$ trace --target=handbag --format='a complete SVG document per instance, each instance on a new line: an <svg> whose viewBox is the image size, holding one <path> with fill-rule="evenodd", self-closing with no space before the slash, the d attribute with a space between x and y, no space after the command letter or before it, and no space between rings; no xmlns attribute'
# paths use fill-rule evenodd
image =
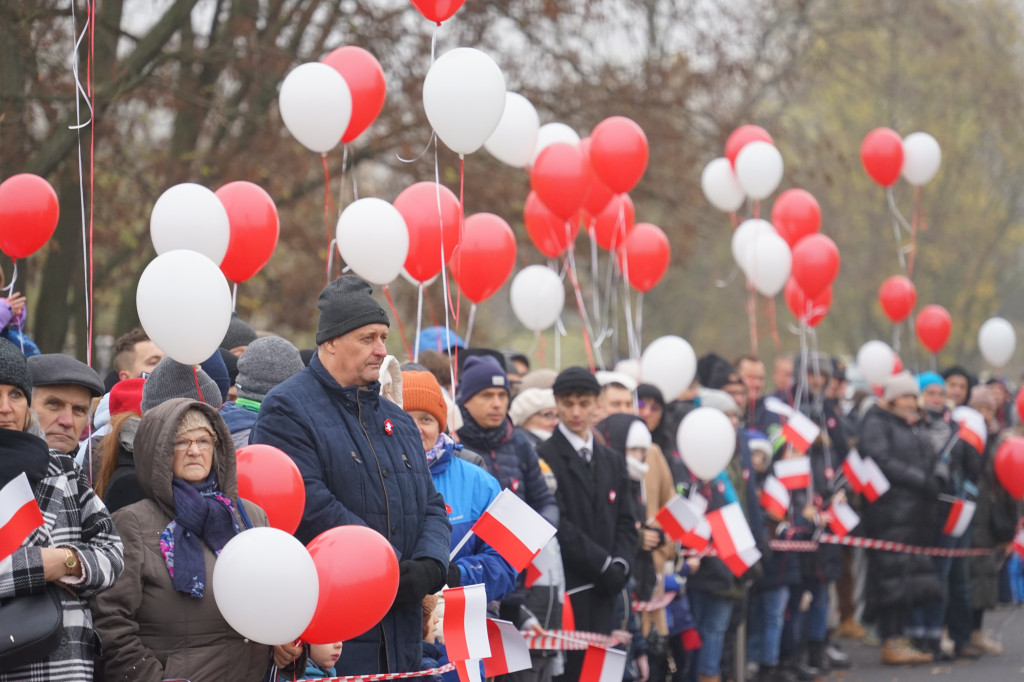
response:
<svg viewBox="0 0 1024 682"><path fill-rule="evenodd" d="M60 598L55 589L48 586L43 593L13 597L0 601L0 670L7 670L43 660L60 643L63 631L63 609Z"/></svg>

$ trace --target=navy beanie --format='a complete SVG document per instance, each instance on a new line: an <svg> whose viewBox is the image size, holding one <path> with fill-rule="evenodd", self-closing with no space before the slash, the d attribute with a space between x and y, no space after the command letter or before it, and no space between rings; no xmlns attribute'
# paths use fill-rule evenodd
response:
<svg viewBox="0 0 1024 682"><path fill-rule="evenodd" d="M509 393L509 384L507 374L495 358L489 355L479 355L470 357L466 360L458 380L458 398L457 402L461 405L478 393L489 388L501 388Z"/></svg>
<svg viewBox="0 0 1024 682"><path fill-rule="evenodd" d="M218 348L206 361L200 363L200 366L207 376L215 382L219 390L221 398L221 403L226 402L231 383L227 366Z"/></svg>

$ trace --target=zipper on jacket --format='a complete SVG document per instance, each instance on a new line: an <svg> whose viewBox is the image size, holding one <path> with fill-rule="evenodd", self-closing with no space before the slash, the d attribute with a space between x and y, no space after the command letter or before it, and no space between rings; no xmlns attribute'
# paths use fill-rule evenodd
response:
<svg viewBox="0 0 1024 682"><path fill-rule="evenodd" d="M364 464L363 460L359 458L358 454L353 450L352 452L351 450L351 456L355 462L359 464Z"/></svg>
<svg viewBox="0 0 1024 682"><path fill-rule="evenodd" d="M386 521L388 536L392 535L392 530L390 514L390 504L382 471L379 460L362 420L361 407L361 403L358 397L358 390L363 390L360 387L357 391L356 404L357 402L357 415L360 425L374 458L378 473L378 477L381 485L385 501L386 513Z"/></svg>
<svg viewBox="0 0 1024 682"><path fill-rule="evenodd" d="M404 462L407 468L407 469L411 470L412 466L410 461L405 453L403 451L402 456L403 462Z"/></svg>

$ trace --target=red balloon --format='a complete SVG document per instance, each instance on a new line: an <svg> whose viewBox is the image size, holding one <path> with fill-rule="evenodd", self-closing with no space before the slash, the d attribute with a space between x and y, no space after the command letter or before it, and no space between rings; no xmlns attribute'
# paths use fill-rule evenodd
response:
<svg viewBox="0 0 1024 682"><path fill-rule="evenodd" d="M605 208L593 218L594 238L599 246L606 250L611 250L622 244L626 237L634 227L635 221L635 207L628 194L619 194L614 196Z"/></svg>
<svg viewBox="0 0 1024 682"><path fill-rule="evenodd" d="M1024 390L1018 390L1015 402L1017 413L1021 420L1021 422L1024 422Z"/></svg>
<svg viewBox="0 0 1024 682"><path fill-rule="evenodd" d="M394 601L398 589L399 567L394 549L381 534L367 527L348 525L329 529L312 540L307 547L317 569L319 584L319 597L312 621L300 638L311 644L325 644L352 639L374 627L387 613Z"/></svg>
<svg viewBox="0 0 1024 682"><path fill-rule="evenodd" d="M771 221L777 232L787 243L791 249L803 238L819 231L821 222L821 214L820 207L816 199L808 191L801 189L789 189L782 193L773 205L771 216Z"/></svg>
<svg viewBox="0 0 1024 682"><path fill-rule="evenodd" d="M12 176L0 184L0 249L12 259L24 258L36 252L48 241L55 231L59 216L59 205L56 193L51 185L41 177L28 172Z"/></svg>
<svg viewBox="0 0 1024 682"><path fill-rule="evenodd" d="M758 126L749 124L741 126L732 132L727 139L724 150L724 154L734 168L736 159L739 153L746 144L756 141L763 141L774 145L773 140L768 132L764 129Z"/></svg>
<svg viewBox="0 0 1024 682"><path fill-rule="evenodd" d="M994 461L994 468L997 479L1011 497L1018 500L1024 497L1024 438L1018 437L1012 437L1005 440L998 448Z"/></svg>
<svg viewBox="0 0 1024 682"><path fill-rule="evenodd" d="M661 228L649 223L638 223L626 237L618 251L620 268L631 285L640 292L647 292L659 283L668 267L670 260L670 247L668 239Z"/></svg>
<svg viewBox="0 0 1024 682"><path fill-rule="evenodd" d="M383 70L377 59L369 52L362 48L354 46L345 46L334 50L326 56L321 61L335 69L344 78L351 94L352 102L352 111L349 124L341 139L345 143L351 142L370 126L382 110L386 95L386 83Z"/></svg>
<svg viewBox="0 0 1024 682"><path fill-rule="evenodd" d="M479 303L494 294L505 283L514 268L516 253L516 243L514 234L508 224L500 217L490 213L477 213L466 218L461 241L452 256L451 271L463 294L471 301Z"/></svg>
<svg viewBox="0 0 1024 682"><path fill-rule="evenodd" d="M614 116L601 121L592 131L590 149L590 163L597 177L614 193L623 193L631 191L641 178L647 166L649 155L649 151L647 139L641 127L629 118Z"/></svg>
<svg viewBox="0 0 1024 682"><path fill-rule="evenodd" d="M877 183L884 187L888 187L894 184L900 175L904 156L902 140L898 133L888 128L876 128L866 135L861 146L861 157L862 163L868 175Z"/></svg>
<svg viewBox="0 0 1024 682"><path fill-rule="evenodd" d="M410 0L413 5L428 19L437 23L438 25L449 18L464 4L465 0Z"/></svg>
<svg viewBox="0 0 1024 682"><path fill-rule="evenodd" d="M584 209L589 215L594 216L598 214L605 208L615 195L597 176L594 172L590 160L590 152L591 138L587 137L580 141L578 148L583 156L590 179L590 189L584 204Z"/></svg>
<svg viewBox="0 0 1024 682"><path fill-rule="evenodd" d="M831 285L839 271L840 257L838 249L833 241L825 235L816 233L802 239L792 250L792 276L808 298L813 299Z"/></svg>
<svg viewBox="0 0 1024 682"><path fill-rule="evenodd" d="M893 369L892 374L894 375L898 374L904 370L904 366L901 359L897 354L893 354Z"/></svg>
<svg viewBox="0 0 1024 682"><path fill-rule="evenodd" d="M541 253L550 258L555 258L564 253L575 240L579 230L579 216L571 220L565 220L555 215L541 200L534 191L529 193L524 206L524 225L531 240Z"/></svg>
<svg viewBox="0 0 1024 682"><path fill-rule="evenodd" d="M530 185L541 201L558 217L568 219L574 218L582 206L590 188L590 172L583 157L578 148L570 144L562 142L550 145L542 151L532 166L530 172Z"/></svg>
<svg viewBox="0 0 1024 682"><path fill-rule="evenodd" d="M918 338L925 347L932 353L938 353L947 342L952 330L952 320L947 310L939 305L932 304L924 307L918 314L915 321L915 327Z"/></svg>
<svg viewBox="0 0 1024 682"><path fill-rule="evenodd" d="M246 282L264 267L271 257L277 245L280 230L278 213L273 199L260 186L244 181L234 181L223 186L215 192L228 213L230 234L228 248L220 268L227 279L233 282Z"/></svg>
<svg viewBox="0 0 1024 682"><path fill-rule="evenodd" d="M879 301L884 312L891 321L898 324L907 318L913 310L916 300L916 288L908 278L897 274L886 279L881 286L878 295Z"/></svg>
<svg viewBox="0 0 1024 682"><path fill-rule="evenodd" d="M443 238L445 262L449 262L459 239L461 207L457 198L448 188L433 182L421 182L412 185L401 192L393 204L404 219L409 233L409 247L404 268L413 279L419 282L428 281L441 271L442 261L441 254Z"/></svg>
<svg viewBox="0 0 1024 682"><path fill-rule="evenodd" d="M831 286L828 287L816 297L809 301L795 279L791 277L784 288L784 295L787 305L794 317L812 327L816 327L827 315L830 309L833 295Z"/></svg>
<svg viewBox="0 0 1024 682"><path fill-rule="evenodd" d="M263 444L253 444L236 450L237 462L238 495L259 505L267 514L269 525L291 534L297 529L304 510L305 500L305 488L301 474L292 459L278 448Z"/></svg>

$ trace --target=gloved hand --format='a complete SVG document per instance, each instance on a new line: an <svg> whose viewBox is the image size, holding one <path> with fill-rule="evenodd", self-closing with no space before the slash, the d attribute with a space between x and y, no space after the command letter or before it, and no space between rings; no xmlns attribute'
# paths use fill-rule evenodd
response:
<svg viewBox="0 0 1024 682"><path fill-rule="evenodd" d="M420 603L425 596L434 592L441 588L447 576L440 562L429 558L412 560L404 560L399 563L400 574L398 590L395 600L395 606L407 606Z"/></svg>
<svg viewBox="0 0 1024 682"><path fill-rule="evenodd" d="M447 577L447 586L451 588L458 587L461 585L461 572L457 565L452 561L449 565Z"/></svg>
<svg viewBox="0 0 1024 682"><path fill-rule="evenodd" d="M951 476L948 462L940 460L934 467L933 474L942 483L942 487L945 488L949 481Z"/></svg>
<svg viewBox="0 0 1024 682"><path fill-rule="evenodd" d="M620 561L613 561L602 573L598 582L607 594L615 594L622 590L626 584L628 577L628 570L624 564Z"/></svg>
<svg viewBox="0 0 1024 682"><path fill-rule="evenodd" d="M929 497L937 496L941 492L944 487L944 481L936 476L932 475L927 478L925 484L925 495Z"/></svg>

